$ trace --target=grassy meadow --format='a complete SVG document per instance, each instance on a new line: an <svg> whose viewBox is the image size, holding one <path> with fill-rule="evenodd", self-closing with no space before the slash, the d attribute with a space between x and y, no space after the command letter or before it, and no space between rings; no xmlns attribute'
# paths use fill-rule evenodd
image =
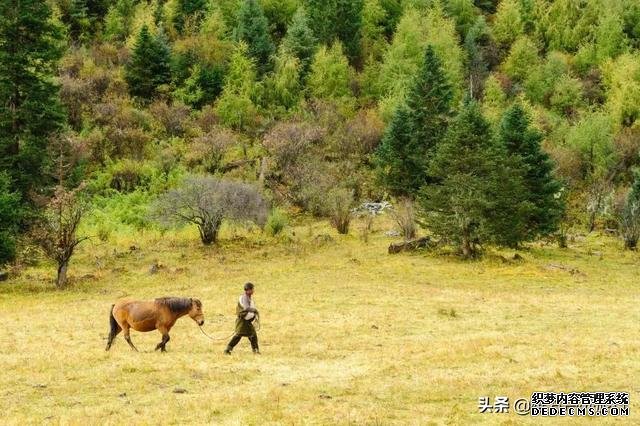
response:
<svg viewBox="0 0 640 426"><path fill-rule="evenodd" d="M520 252L524 260L512 261L513 251L490 252L480 261L464 262L453 257L423 253L387 255L387 245L396 240L383 235L392 225L379 217L365 243L357 221L349 236L339 236L323 222L306 222L287 230L287 235L274 238L225 229L219 247L201 247L194 229L161 235L153 232L113 235L109 243L90 242L81 247L71 266L72 285L64 291L53 290L54 267L45 264L25 269L19 277L0 285L0 363L3 373L0 401L3 424L380 424L568 424L587 419L539 419L507 414L478 414L477 403L480 396L528 397L534 391L628 391L632 394L630 419L599 418L598 423L638 422L640 409L640 289L638 282L640 254L620 251L620 241L596 235L575 239L566 250L538 244ZM198 297L204 302L206 332L221 338L232 332L235 304L245 280L257 283L256 301L262 317L261 356L253 356L245 338L229 358L221 353L227 341L208 341L189 317L177 321L165 354L153 351L160 334L131 332L140 353L131 351L120 334L110 352L104 351L110 305L120 297L151 298L167 295ZM149 268L157 260L160 272L151 275Z"/></svg>

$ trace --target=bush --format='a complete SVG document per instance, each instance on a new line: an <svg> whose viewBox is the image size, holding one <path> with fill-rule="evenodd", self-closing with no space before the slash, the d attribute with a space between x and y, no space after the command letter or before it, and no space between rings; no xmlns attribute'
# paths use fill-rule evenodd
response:
<svg viewBox="0 0 640 426"><path fill-rule="evenodd" d="M181 103L177 103L170 105L162 101L157 101L150 105L149 110L156 122L156 125L162 134L169 136L183 136L189 125L190 115L191 111L189 107Z"/></svg>
<svg viewBox="0 0 640 426"><path fill-rule="evenodd" d="M348 234L350 222L352 217L352 213L351 211L354 204L354 196L353 191L341 188L330 191L327 202L327 208L332 226L337 230L339 234Z"/></svg>
<svg viewBox="0 0 640 426"><path fill-rule="evenodd" d="M409 240L415 238L417 230L416 223L416 216L413 201L408 198L403 198L398 200L393 210L391 210L391 214L398 227L401 234L406 240Z"/></svg>
<svg viewBox="0 0 640 426"><path fill-rule="evenodd" d="M219 127L215 127L210 131L194 139L185 155L185 160L186 166L192 169L213 174L219 171L222 166L225 155L229 149L239 143L237 135L230 130Z"/></svg>
<svg viewBox="0 0 640 426"><path fill-rule="evenodd" d="M270 213L265 226L265 230L269 235L275 236L281 233L285 229L288 224L288 219L284 211L275 207Z"/></svg>
<svg viewBox="0 0 640 426"><path fill-rule="evenodd" d="M128 226L135 230L140 230L148 228L152 225L149 220L149 207L152 202L154 197L146 191L140 190L136 190L130 193L115 193L107 197L101 196L95 196L93 200L94 208L92 216L88 220L96 228L96 232L101 240L108 239L113 229L123 230L124 227Z"/></svg>
<svg viewBox="0 0 640 426"><path fill-rule="evenodd" d="M265 224L267 213L267 204L256 186L239 182L222 180L206 176L189 176L180 187L170 190L159 197L152 209L152 215L162 224L166 226L173 226L187 224L195 224L198 228L202 243L208 245L217 242L220 225L224 219L253 222L261 227Z"/></svg>

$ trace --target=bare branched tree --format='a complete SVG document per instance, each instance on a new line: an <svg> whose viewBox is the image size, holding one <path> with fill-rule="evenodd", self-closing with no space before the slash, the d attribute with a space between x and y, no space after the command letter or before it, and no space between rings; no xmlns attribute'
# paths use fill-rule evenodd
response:
<svg viewBox="0 0 640 426"><path fill-rule="evenodd" d="M53 197L48 204L42 219L33 232L34 239L42 249L45 255L57 263L57 270L56 287L63 288L67 282L67 272L70 260L74 253L76 247L83 241L90 237L85 236L80 238L77 234L78 227L89 206L80 194L82 187L72 190L68 190L61 186L57 186Z"/></svg>
<svg viewBox="0 0 640 426"><path fill-rule="evenodd" d="M177 226L187 224L195 224L198 228L202 243L208 245L216 242L220 226L225 219L252 222L262 227L266 221L268 211L267 204L257 187L249 184L203 176L192 176L187 178L179 188L169 190L158 199L152 210L153 216L162 224L168 226Z"/></svg>

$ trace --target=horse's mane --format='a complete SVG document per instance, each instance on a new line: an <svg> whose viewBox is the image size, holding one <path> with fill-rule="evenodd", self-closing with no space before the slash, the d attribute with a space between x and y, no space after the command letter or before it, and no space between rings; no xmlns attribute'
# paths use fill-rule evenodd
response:
<svg viewBox="0 0 640 426"><path fill-rule="evenodd" d="M161 298L156 298L155 301L157 304L167 306L171 312L176 313L180 313L185 311L191 308L192 304L192 299L188 298L170 297L165 297Z"/></svg>

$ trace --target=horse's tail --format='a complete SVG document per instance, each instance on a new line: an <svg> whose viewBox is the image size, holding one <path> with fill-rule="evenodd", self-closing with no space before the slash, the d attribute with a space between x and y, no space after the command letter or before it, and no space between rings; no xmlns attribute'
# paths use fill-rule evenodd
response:
<svg viewBox="0 0 640 426"><path fill-rule="evenodd" d="M115 304L112 304L110 310L110 329L111 333L115 333L117 330L119 326L113 314L113 309L115 306Z"/></svg>
<svg viewBox="0 0 640 426"><path fill-rule="evenodd" d="M108 341L107 345L106 350L109 350L110 347L113 341L113 340L120 330L120 327L115 318L113 314L113 310L115 306L115 304L111 306L110 311L109 317L110 327L110 332L108 337Z"/></svg>

